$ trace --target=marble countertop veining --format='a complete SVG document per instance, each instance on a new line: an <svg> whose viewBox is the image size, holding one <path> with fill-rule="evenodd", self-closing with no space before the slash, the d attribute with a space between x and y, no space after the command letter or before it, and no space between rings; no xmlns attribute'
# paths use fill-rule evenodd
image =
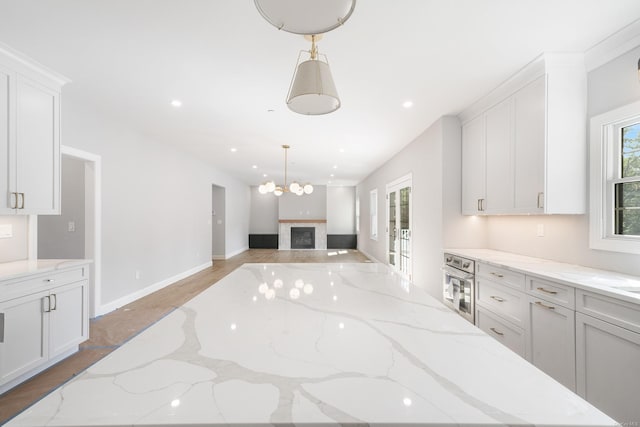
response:
<svg viewBox="0 0 640 427"><path fill-rule="evenodd" d="M595 269L588 267L542 259L489 249L445 249L444 252L455 254L465 257L490 263L499 266L567 284L571 286L620 299L640 305L640 277L628 275L612 271Z"/></svg>
<svg viewBox="0 0 640 427"><path fill-rule="evenodd" d="M30 275L44 273L85 264L93 262L91 260L83 259L40 259L38 260L24 260L0 263L0 281L16 279Z"/></svg>
<svg viewBox="0 0 640 427"><path fill-rule="evenodd" d="M236 426L295 425L331 426L340 425L377 426L419 425L494 426L613 426L617 423L424 292L381 264L245 264L83 372L10 421L6 426L143 426L232 425Z"/></svg>

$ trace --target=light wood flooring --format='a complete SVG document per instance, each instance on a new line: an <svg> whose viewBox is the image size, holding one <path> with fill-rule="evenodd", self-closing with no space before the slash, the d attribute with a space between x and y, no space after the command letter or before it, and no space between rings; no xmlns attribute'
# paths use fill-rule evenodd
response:
<svg viewBox="0 0 640 427"><path fill-rule="evenodd" d="M283 251L267 249L251 249L227 260L215 260L212 268L206 269L103 316L90 320L90 339L82 344L79 352L75 354L0 396L0 425L43 397L58 386L66 382L125 343L137 334L221 279L244 263L278 263L369 262L366 256L355 250L349 250L345 253L330 256L335 250L325 251L301 250Z"/></svg>

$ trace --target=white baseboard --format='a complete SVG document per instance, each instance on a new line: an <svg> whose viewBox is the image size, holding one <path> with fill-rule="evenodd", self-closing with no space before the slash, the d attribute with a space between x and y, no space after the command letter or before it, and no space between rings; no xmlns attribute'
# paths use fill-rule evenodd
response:
<svg viewBox="0 0 640 427"><path fill-rule="evenodd" d="M388 264L377 259L373 256L367 252L360 248L358 248L358 252L359 251L366 256L371 260L377 263L384 264Z"/></svg>
<svg viewBox="0 0 640 427"><path fill-rule="evenodd" d="M96 310L96 316L99 316L108 313L148 295L169 285L196 273L212 266L212 262L210 261L168 278L159 282L153 284L142 289L113 301L106 304L101 304Z"/></svg>
<svg viewBox="0 0 640 427"><path fill-rule="evenodd" d="M224 259L228 259L232 257L242 253L248 250L250 248L247 246L244 247L231 253L226 253Z"/></svg>

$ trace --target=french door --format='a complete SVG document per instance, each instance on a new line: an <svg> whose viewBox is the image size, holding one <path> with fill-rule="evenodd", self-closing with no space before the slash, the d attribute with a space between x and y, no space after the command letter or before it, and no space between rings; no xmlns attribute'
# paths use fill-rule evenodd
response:
<svg viewBox="0 0 640 427"><path fill-rule="evenodd" d="M412 273L412 264L411 255L412 251L411 232L411 212L412 206L411 195L412 183L410 174L391 183L387 184L386 191L387 213L387 227L386 227L388 255L388 262L391 267L406 277L411 279Z"/></svg>

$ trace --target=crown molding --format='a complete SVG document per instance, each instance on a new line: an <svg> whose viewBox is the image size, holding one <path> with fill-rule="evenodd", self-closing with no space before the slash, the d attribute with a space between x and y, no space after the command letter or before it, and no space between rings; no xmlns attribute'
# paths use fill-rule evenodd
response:
<svg viewBox="0 0 640 427"><path fill-rule="evenodd" d="M596 44L585 52L585 64L587 73L597 68L635 48L640 46L640 20L637 20L632 23L622 28Z"/></svg>

